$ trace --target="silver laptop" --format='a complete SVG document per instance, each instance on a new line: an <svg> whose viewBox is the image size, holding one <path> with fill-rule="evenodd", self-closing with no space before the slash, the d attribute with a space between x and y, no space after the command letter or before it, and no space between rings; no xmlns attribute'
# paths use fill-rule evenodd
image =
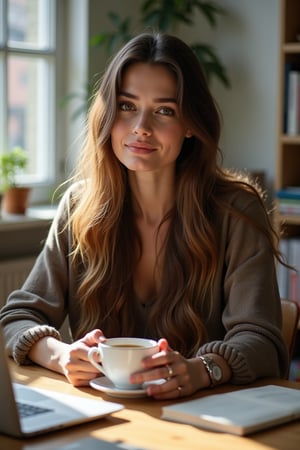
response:
<svg viewBox="0 0 300 450"><path fill-rule="evenodd" d="M15 437L27 437L47 432L98 419L120 410L125 407L121 404L113 402L103 401L100 399L95 400L46 390L39 389L12 382L8 364L8 358L5 349L3 332L0 326L0 400L1 410L6 412L1 412L0 425L0 433L6 434Z"/></svg>

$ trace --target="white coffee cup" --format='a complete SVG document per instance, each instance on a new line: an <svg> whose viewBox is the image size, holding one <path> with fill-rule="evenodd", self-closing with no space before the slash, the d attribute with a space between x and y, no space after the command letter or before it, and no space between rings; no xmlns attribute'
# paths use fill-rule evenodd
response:
<svg viewBox="0 0 300 450"><path fill-rule="evenodd" d="M89 350L88 357L93 366L110 379L117 388L129 390L139 389L142 385L130 383L129 378L132 373L142 370L142 361L145 357L153 355L159 351L159 347L157 342L151 339L128 337L120 337L116 338L110 338L105 341L98 344L98 347L93 347ZM100 359L101 363L99 363L95 360L95 356Z"/></svg>

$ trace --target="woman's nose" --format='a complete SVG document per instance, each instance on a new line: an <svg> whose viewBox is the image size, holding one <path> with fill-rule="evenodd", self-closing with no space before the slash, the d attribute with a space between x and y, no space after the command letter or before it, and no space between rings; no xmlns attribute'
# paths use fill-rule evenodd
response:
<svg viewBox="0 0 300 450"><path fill-rule="evenodd" d="M136 118L136 120L133 126L133 133L137 135L150 135L152 132L151 124L151 120L148 113L147 115L147 112L139 114Z"/></svg>

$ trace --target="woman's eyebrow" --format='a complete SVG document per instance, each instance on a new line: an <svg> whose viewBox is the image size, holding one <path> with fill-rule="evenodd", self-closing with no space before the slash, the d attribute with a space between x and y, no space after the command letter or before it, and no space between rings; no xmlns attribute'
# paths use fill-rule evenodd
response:
<svg viewBox="0 0 300 450"><path fill-rule="evenodd" d="M177 99L172 97L159 97L157 98L153 98L154 102L161 103L177 103ZM125 91L120 91L119 94L119 96L123 96L131 99L138 100L139 98L139 97L135 95Z"/></svg>

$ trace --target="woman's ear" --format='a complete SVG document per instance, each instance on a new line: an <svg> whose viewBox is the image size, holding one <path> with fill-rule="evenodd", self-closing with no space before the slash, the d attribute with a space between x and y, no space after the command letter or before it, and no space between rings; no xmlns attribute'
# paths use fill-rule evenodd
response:
<svg viewBox="0 0 300 450"><path fill-rule="evenodd" d="M187 138L193 137L192 136L192 132L189 130L187 130L185 136Z"/></svg>

